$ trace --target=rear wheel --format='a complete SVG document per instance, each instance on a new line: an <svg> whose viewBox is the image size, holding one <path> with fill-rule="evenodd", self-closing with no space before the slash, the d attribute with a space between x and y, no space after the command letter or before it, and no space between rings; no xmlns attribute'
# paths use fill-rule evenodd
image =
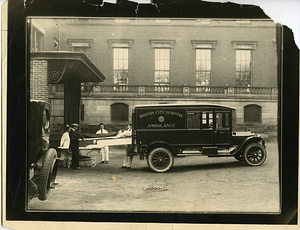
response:
<svg viewBox="0 0 300 230"><path fill-rule="evenodd" d="M156 172L165 172L169 170L172 166L174 162L174 158L173 155L168 149L164 148L157 148L155 149L154 149L148 154L147 161L148 164L151 169Z"/></svg>
<svg viewBox="0 0 300 230"><path fill-rule="evenodd" d="M41 200L46 200L49 194L51 187L52 187L56 177L58 165L56 160L57 156L57 153L55 149L51 148L49 149L48 149L45 155L40 173L37 184L38 186L39 194L38 198Z"/></svg>
<svg viewBox="0 0 300 230"><path fill-rule="evenodd" d="M251 143L253 144L249 144L245 149L244 154L244 159L246 164L252 166L257 166L261 165L265 162L267 155L267 151L266 153L265 147L258 143Z"/></svg>

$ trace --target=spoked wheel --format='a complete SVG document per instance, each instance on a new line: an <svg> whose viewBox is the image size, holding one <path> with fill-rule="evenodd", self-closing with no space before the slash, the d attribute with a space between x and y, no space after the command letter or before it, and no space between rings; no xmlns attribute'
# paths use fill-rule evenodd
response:
<svg viewBox="0 0 300 230"><path fill-rule="evenodd" d="M87 155L90 159L85 163L89 164L86 166L95 167L97 164L97 153L96 153L92 151L87 154Z"/></svg>
<svg viewBox="0 0 300 230"><path fill-rule="evenodd" d="M91 160L91 167L95 167L97 164L97 158L95 155Z"/></svg>
<svg viewBox="0 0 300 230"><path fill-rule="evenodd" d="M67 161L67 168L70 168L72 165L72 158L69 157Z"/></svg>
<svg viewBox="0 0 300 230"><path fill-rule="evenodd" d="M55 149L51 148L49 149L48 149L45 155L40 173L37 184L38 186L39 194L38 198L41 200L46 200L52 187L56 177L58 166L56 159L57 157L57 153Z"/></svg>
<svg viewBox="0 0 300 230"><path fill-rule="evenodd" d="M247 146L244 153L244 159L246 164L252 166L257 166L261 165L265 162L267 155L267 151L266 153L265 147L257 143L252 143Z"/></svg>
<svg viewBox="0 0 300 230"><path fill-rule="evenodd" d="M169 170L172 166L174 162L174 158L173 155L168 149L164 148L156 148L149 153L147 160L147 162L149 166L153 171L158 172L165 172Z"/></svg>

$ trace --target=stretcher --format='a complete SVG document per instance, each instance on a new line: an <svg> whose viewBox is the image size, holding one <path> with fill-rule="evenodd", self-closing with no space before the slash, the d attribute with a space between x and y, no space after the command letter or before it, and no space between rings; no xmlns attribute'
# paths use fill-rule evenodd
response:
<svg viewBox="0 0 300 230"><path fill-rule="evenodd" d="M95 145L89 145L85 147L79 147L79 162L84 164L86 166L91 167L95 167L97 163L97 157L99 157L101 149L103 148L103 146ZM58 160L60 160L63 162L63 166L66 167L70 168L72 164L72 154L70 149L62 147L58 147Z"/></svg>
<svg viewBox="0 0 300 230"><path fill-rule="evenodd" d="M84 137L84 141L94 141L97 143L96 144L85 146L87 147L79 147L79 161L84 163L86 167L87 166L94 167L97 165L97 158L101 156L100 155L101 149L105 146L131 145L130 144L132 143L132 138L130 137L108 136L107 137L85 138ZM62 147L58 147L58 156L59 156L58 160L60 160L63 162L63 166L66 167L70 168L72 164L72 155L71 151L67 148Z"/></svg>
<svg viewBox="0 0 300 230"><path fill-rule="evenodd" d="M113 137L97 138L84 138L85 141L94 141L97 143L94 145L89 145L92 146L109 146L126 145L130 145L132 142L132 138L130 137L125 137L111 136Z"/></svg>

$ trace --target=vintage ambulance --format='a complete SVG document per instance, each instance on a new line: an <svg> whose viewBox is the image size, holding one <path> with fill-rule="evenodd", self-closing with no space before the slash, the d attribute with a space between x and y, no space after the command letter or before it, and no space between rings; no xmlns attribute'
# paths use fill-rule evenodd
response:
<svg viewBox="0 0 300 230"><path fill-rule="evenodd" d="M133 130L132 141L136 148L136 154L140 155L140 159L147 158L147 162L150 168L156 172L166 172L171 168L174 162L174 156L179 155L204 155L210 157L233 157L251 166L258 166L263 164L266 159L267 155L264 138L249 131L245 132L235 132L235 109L226 106L207 104L195 104L164 104L142 105L135 106L132 115Z"/></svg>

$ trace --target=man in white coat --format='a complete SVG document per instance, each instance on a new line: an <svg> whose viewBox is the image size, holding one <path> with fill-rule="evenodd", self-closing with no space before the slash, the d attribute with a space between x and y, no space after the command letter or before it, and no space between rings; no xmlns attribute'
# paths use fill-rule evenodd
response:
<svg viewBox="0 0 300 230"><path fill-rule="evenodd" d="M125 154L123 162L122 168L125 168L130 169L132 165L133 157L134 156L129 154L133 151L133 145L130 144L125 146ZM117 136L120 137L128 137L132 136L132 124L128 124L128 130L123 131L119 132Z"/></svg>
<svg viewBox="0 0 300 230"><path fill-rule="evenodd" d="M105 163L107 164L109 160L109 150L107 145L105 145L101 150L102 161L99 163ZM108 131L104 129L104 125L105 124L101 123L99 124L100 128L96 133L97 134L107 134L108 132ZM97 143L97 141L93 142L96 143Z"/></svg>
<svg viewBox="0 0 300 230"><path fill-rule="evenodd" d="M61 137L60 143L60 147L66 148L69 149L70 141L70 137L69 135L71 128L69 125L67 125L65 131Z"/></svg>

